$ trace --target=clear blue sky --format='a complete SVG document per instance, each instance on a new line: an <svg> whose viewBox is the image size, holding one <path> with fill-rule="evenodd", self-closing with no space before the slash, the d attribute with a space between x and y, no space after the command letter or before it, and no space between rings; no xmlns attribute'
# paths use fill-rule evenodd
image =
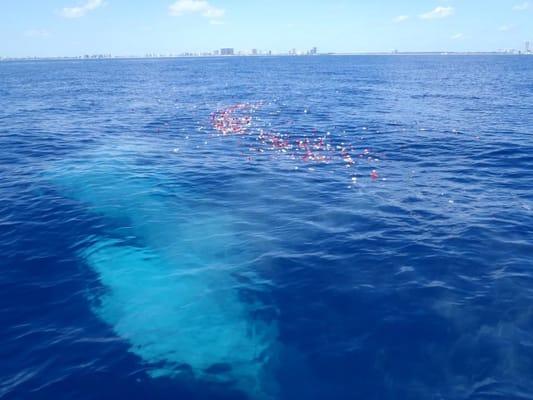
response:
<svg viewBox="0 0 533 400"><path fill-rule="evenodd" d="M143 55L147 53L177 53L187 51L210 51L223 46L246 50L256 48L266 50L286 51L292 48L303 49L318 46L320 51L350 52L361 51L387 51L395 49L402 51L487 51L505 48L523 48L526 40L533 42L533 0L274 0L0 0L0 56L44 56L110 53L117 55Z"/></svg>

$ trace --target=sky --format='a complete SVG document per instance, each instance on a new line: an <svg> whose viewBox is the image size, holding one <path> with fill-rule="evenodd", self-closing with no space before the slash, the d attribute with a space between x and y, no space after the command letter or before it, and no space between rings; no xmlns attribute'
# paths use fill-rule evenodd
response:
<svg viewBox="0 0 533 400"><path fill-rule="evenodd" d="M320 52L427 51L492 51L500 49L523 49L525 40L533 42L533 0L84 0L0 0L0 57L51 56L74 56L90 54L135 55L212 51L226 46L246 51L254 49L285 52L291 49L306 50L317 45Z"/></svg>

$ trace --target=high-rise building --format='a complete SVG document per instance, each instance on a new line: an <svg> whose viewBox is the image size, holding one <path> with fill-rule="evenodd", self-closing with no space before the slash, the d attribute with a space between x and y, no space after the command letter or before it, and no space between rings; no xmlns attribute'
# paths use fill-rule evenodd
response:
<svg viewBox="0 0 533 400"><path fill-rule="evenodd" d="M527 41L525 43L525 51L526 53L530 53L531 51L530 43L531 42Z"/></svg>
<svg viewBox="0 0 533 400"><path fill-rule="evenodd" d="M256 49L252 49L251 54L254 55L258 55L258 50Z"/></svg>
<svg viewBox="0 0 533 400"><path fill-rule="evenodd" d="M310 53L308 54L312 55L316 55L318 54L318 50L317 47L313 47L310 51Z"/></svg>
<svg viewBox="0 0 533 400"><path fill-rule="evenodd" d="M222 55L231 56L235 54L235 53L233 48L223 48L220 50L220 54Z"/></svg>

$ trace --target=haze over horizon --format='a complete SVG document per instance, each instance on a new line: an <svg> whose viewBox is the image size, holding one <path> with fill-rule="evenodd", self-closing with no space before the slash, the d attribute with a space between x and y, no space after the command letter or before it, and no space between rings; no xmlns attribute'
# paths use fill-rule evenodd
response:
<svg viewBox="0 0 533 400"><path fill-rule="evenodd" d="M304 50L316 46L323 52L426 51L494 51L500 49L523 49L524 41L533 41L533 3L528 1L432 0L399 1L387 0L371 3L343 0L324 2L297 0L289 2L274 0L268 2L228 0L157 0L149 2L118 0L52 0L48 1L26 0L0 4L0 13L3 17L0 26L0 57L22 57L75 56L86 54L140 55L150 53L161 54L210 51L223 47L231 47L244 50L256 49L284 52L293 48Z"/></svg>

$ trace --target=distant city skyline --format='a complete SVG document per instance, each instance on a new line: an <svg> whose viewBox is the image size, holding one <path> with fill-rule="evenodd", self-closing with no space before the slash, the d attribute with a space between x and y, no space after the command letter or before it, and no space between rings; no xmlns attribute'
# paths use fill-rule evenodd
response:
<svg viewBox="0 0 533 400"><path fill-rule="evenodd" d="M491 0L417 0L409 1L385 0L370 3L341 0L322 2L295 0L289 2L279 0L243 2L239 0L155 0L151 1L131 0L26 0L21 2L1 2L0 7L0 57L31 57L78 56L86 54L111 54L118 56L157 54L212 53L224 48L232 48L241 52L306 53L315 46L325 53L380 52L442 52L493 51L514 49L524 52L533 40L533 3L522 0L511 1Z"/></svg>

